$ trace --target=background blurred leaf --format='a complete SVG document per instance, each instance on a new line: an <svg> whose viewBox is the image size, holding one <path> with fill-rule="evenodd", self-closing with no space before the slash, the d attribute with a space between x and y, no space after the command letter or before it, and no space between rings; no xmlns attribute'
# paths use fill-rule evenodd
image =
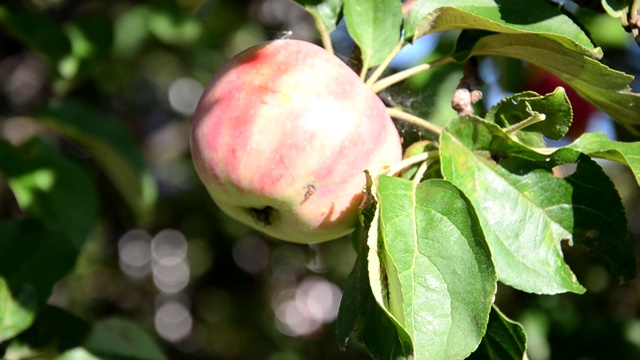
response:
<svg viewBox="0 0 640 360"><path fill-rule="evenodd" d="M61 25L53 21L44 14L36 12L29 12L22 10L14 9L4 5L0 5L0 24L3 24L12 34L34 50L48 57L52 60L52 64L60 73L60 65L71 52L71 43Z"/></svg>
<svg viewBox="0 0 640 360"><path fill-rule="evenodd" d="M101 359L109 360L122 359L157 360L163 360L167 359L158 346L150 336L137 325L127 320L119 318L108 318L95 324L84 344L84 348Z"/></svg>
<svg viewBox="0 0 640 360"><path fill-rule="evenodd" d="M8 182L22 210L35 219L43 221L51 231L55 231L68 238L67 242L77 250L81 247L94 224L97 214L97 195L93 184L87 175L75 164L58 153L56 149L39 139L34 138L17 148L0 139L0 171L8 178Z"/></svg>
<svg viewBox="0 0 640 360"><path fill-rule="evenodd" d="M0 272L8 281L12 288L19 289L26 285L32 286L41 304L47 299L55 282L68 273L73 267L79 252L95 222L97 214L97 200L94 186L86 174L76 165L59 154L56 149L38 139L35 138L16 149L5 141L0 141L0 170L6 177L19 205L30 218L15 220L10 220L0 223L0 268Z"/></svg>
<svg viewBox="0 0 640 360"><path fill-rule="evenodd" d="M51 358L60 352L79 346L88 335L91 325L68 311L51 305L46 305L38 310L38 316L32 326L25 332L21 334L11 342L7 351L7 356L10 353L22 354L22 357L14 356L9 356L12 358Z"/></svg>
<svg viewBox="0 0 640 360"><path fill-rule="evenodd" d="M28 286L24 287L15 294L10 288L8 283L0 275L0 343L15 336L29 327L33 323L35 316L35 310L37 303L33 290Z"/></svg>
<svg viewBox="0 0 640 360"><path fill-rule="evenodd" d="M151 218L157 194L155 185L139 150L125 129L116 122L87 105L70 101L61 101L52 103L35 114L37 119L61 132L78 143L90 152L111 179L131 209L138 223L146 224Z"/></svg>

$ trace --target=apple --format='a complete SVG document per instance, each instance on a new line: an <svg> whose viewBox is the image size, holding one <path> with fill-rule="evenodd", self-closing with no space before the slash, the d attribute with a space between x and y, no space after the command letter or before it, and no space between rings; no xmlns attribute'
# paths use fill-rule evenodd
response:
<svg viewBox="0 0 640 360"><path fill-rule="evenodd" d="M201 97L193 117L191 136L191 150L196 171L216 204L228 215L275 238L298 243L314 243L339 238L353 231L358 220L358 208L362 200L366 169L374 177L387 167L401 160L402 153L400 137L383 103L345 63L319 46L300 40L276 40L251 47L230 59L214 76Z"/></svg>

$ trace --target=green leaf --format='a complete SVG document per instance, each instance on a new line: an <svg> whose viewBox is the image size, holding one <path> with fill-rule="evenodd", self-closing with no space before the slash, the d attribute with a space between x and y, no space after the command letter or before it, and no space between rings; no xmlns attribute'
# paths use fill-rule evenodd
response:
<svg viewBox="0 0 640 360"><path fill-rule="evenodd" d="M405 28L405 37L414 39L431 33L448 30L463 29L477 29L502 33L520 33L537 34L565 48L597 58L602 57L601 50L595 48L586 34L569 17L562 13L559 7L544 0L512 0L508 1L494 0L435 0L418 2L407 17Z"/></svg>
<svg viewBox="0 0 640 360"><path fill-rule="evenodd" d="M369 280L367 236L376 210L376 204L371 193L371 178L367 177L368 182L366 195L360 207L360 225L352 235L353 241L359 245L358 256L352 270L347 279L339 310L336 326L336 337L339 347L344 350L350 337L360 341L374 359L396 359L410 355L412 350L411 341L408 335L378 304L374 298Z"/></svg>
<svg viewBox="0 0 640 360"><path fill-rule="evenodd" d="M557 141L564 136L569 129L572 119L572 110L570 102L563 88L559 87L552 93L542 96L532 92L525 92L506 97L490 109L486 115L486 120L493 122L503 128L507 128L531 118L533 112L544 115L545 120L528 126L518 131L514 135L521 143L533 147L545 147L543 136Z"/></svg>
<svg viewBox="0 0 640 360"><path fill-rule="evenodd" d="M29 351L37 353L48 352L54 349L57 352L62 352L75 347L80 346L89 333L91 326L89 323L66 310L54 306L46 305L39 310L38 315L34 323L28 330L21 334L11 345L15 351Z"/></svg>
<svg viewBox="0 0 640 360"><path fill-rule="evenodd" d="M53 61L53 65L59 67L67 56L71 54L71 44L62 26L53 21L43 13L37 12L29 12L17 10L0 4L0 24L4 25L9 31L12 34L32 49L41 53L49 57Z"/></svg>
<svg viewBox="0 0 640 360"><path fill-rule="evenodd" d="M18 291L14 294L8 283L0 275L0 343L17 335L28 328L33 323L35 316L35 310L37 303L33 289L27 286Z"/></svg>
<svg viewBox="0 0 640 360"><path fill-rule="evenodd" d="M94 326L84 344L84 348L99 358L114 359L161 360L167 359L152 337L137 325L127 320L118 318L110 318L99 322Z"/></svg>
<svg viewBox="0 0 640 360"><path fill-rule="evenodd" d="M361 50L364 69L378 65L388 56L401 39L401 27L403 18L402 9L402 2L394 0L373 0L369 1L353 0L344 0L344 15L348 31Z"/></svg>
<svg viewBox="0 0 640 360"><path fill-rule="evenodd" d="M360 252L353 269L346 281L336 324L337 329L336 333L338 345L344 350L350 337L360 341L374 359L397 359L411 354L411 340L404 330L395 323L379 305L373 295L369 282L366 248L364 252Z"/></svg>
<svg viewBox="0 0 640 360"><path fill-rule="evenodd" d="M61 355L55 358L57 360L104 360L100 358L93 355L85 349L80 347L71 349L65 352Z"/></svg>
<svg viewBox="0 0 640 360"><path fill-rule="evenodd" d="M95 159L105 171L130 207L138 223L143 225L151 220L154 204L157 196L155 185L139 150L125 129L118 123L89 106L69 101L54 102L36 114L37 119L61 132L88 150Z"/></svg>
<svg viewBox="0 0 640 360"><path fill-rule="evenodd" d="M550 294L569 291L580 293L584 291L563 259L560 244L561 240L571 239L571 232L555 219L561 215L570 219L573 215L572 186L563 179L556 178L551 171L553 165L545 155L536 153L511 139L494 124L470 117L455 119L441 135L441 166L444 177L462 190L474 205L491 250L499 279L506 284L527 292Z"/></svg>
<svg viewBox="0 0 640 360"><path fill-rule="evenodd" d="M496 275L491 259L491 255L472 205L458 189L444 180L429 180L417 185L413 181L381 175L373 189L378 202L377 237L373 226L368 239L377 238L377 247L370 253L369 260L379 258L379 273L370 263L370 276L375 297L379 303L387 309L410 336L413 344L413 355L415 359L447 358L465 358L477 347L485 333L490 310L496 291Z"/></svg>
<svg viewBox="0 0 640 360"><path fill-rule="evenodd" d="M523 327L519 324L509 319L494 305L491 311L486 334L478 348L468 359L477 360L505 360L509 359L516 360L521 360L525 358L526 346L526 335Z"/></svg>
<svg viewBox="0 0 640 360"><path fill-rule="evenodd" d="M9 220L0 223L0 275L6 278L13 289L22 289L26 287L32 288L38 300L39 304L43 304L50 296L54 284L72 270L79 252L75 244L61 230L49 229L42 223L34 219L23 219L21 220Z"/></svg>
<svg viewBox="0 0 640 360"><path fill-rule="evenodd" d="M623 164L628 165L633 173L639 186L640 184L640 142L627 143L610 140L604 133L598 132L596 133L585 133L567 148L574 149L592 157L604 159L617 162Z"/></svg>
<svg viewBox="0 0 640 360"><path fill-rule="evenodd" d="M56 149L41 140L35 138L16 148L5 141L0 140L0 172L4 173L21 209L34 218L42 220L49 228L58 232L68 240L74 248L79 249L83 244L97 217L97 198L96 191L92 182L82 169L58 153Z"/></svg>
<svg viewBox="0 0 640 360"><path fill-rule="evenodd" d="M0 275L4 276L14 289L21 289L24 285L32 287L41 304L49 297L53 285L73 268L79 252L95 222L97 214L97 200L96 191L90 179L79 167L58 153L56 149L36 138L16 148L0 139L0 171L6 177L20 207L29 218L17 220L8 220L0 223Z"/></svg>
<svg viewBox="0 0 640 360"><path fill-rule="evenodd" d="M344 0L293 0L307 10L313 16L317 23L323 27L328 33L335 29L340 18L340 13Z"/></svg>
<svg viewBox="0 0 640 360"><path fill-rule="evenodd" d="M527 34L489 34L481 32L469 31L461 34L453 56L459 61L464 61L472 56L487 55L494 55L511 57L521 59L532 63L556 75L575 90L584 98L601 109L622 125L632 130L640 124L640 94L632 93L628 84L633 80L633 76L612 69L591 58L566 48L554 41L539 35Z"/></svg>

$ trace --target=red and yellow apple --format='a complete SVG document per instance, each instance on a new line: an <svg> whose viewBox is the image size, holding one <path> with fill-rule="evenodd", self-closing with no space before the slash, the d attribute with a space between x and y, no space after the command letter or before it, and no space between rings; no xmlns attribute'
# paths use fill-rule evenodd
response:
<svg viewBox="0 0 640 360"><path fill-rule="evenodd" d="M231 59L217 72L203 93L193 118L190 148L198 175L219 208L232 217L275 238L300 243L321 242L341 237L351 232L357 224L357 214L365 184L365 169L375 176L387 167L401 160L402 154L400 137L382 102L347 65L324 49L311 43L295 40L277 40L249 48Z"/></svg>

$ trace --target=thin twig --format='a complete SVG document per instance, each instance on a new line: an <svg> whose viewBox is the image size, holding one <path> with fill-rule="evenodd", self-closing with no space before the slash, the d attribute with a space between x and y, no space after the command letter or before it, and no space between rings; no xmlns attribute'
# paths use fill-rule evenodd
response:
<svg viewBox="0 0 640 360"><path fill-rule="evenodd" d="M332 42L330 37L330 33L326 28L319 15L315 15L313 16L315 21L316 27L320 35L323 46L327 52L328 52L333 55L334 53Z"/></svg>
<svg viewBox="0 0 640 360"><path fill-rule="evenodd" d="M454 110L456 110L459 116L469 115L474 113L473 105L477 102L482 99L482 91L481 91L483 83L478 73L478 66L476 58L473 57L465 62L464 66L463 75L453 95L451 105Z"/></svg>
<svg viewBox="0 0 640 360"><path fill-rule="evenodd" d="M378 93L386 88L399 82L407 79L412 76L416 75L420 73L428 70L434 67L448 63L454 60L453 58L447 56L426 64L422 64L399 72L389 76L377 81L371 85L371 89L376 93Z"/></svg>
<svg viewBox="0 0 640 360"><path fill-rule="evenodd" d="M382 74L386 69L393 59L399 52L403 47L405 43L404 39L401 39L395 47L393 48L391 52L384 60L374 71L366 81L366 85L370 87L379 79Z"/></svg>
<svg viewBox="0 0 640 360"><path fill-rule="evenodd" d="M414 173L413 184L415 188L420 182L427 170L429 165L427 161L423 161L425 162L422 162L419 168L417 170L415 175Z"/></svg>
<svg viewBox="0 0 640 360"><path fill-rule="evenodd" d="M392 176L398 173L404 169L412 165L422 162L426 161L429 157L434 155L434 151L430 151L422 153L410 157L401 161L396 164L385 173Z"/></svg>
<svg viewBox="0 0 640 360"><path fill-rule="evenodd" d="M421 127L437 135L440 135L442 131L442 128L419 117L406 112L398 108L387 108L388 114L393 118L406 121L413 124Z"/></svg>

